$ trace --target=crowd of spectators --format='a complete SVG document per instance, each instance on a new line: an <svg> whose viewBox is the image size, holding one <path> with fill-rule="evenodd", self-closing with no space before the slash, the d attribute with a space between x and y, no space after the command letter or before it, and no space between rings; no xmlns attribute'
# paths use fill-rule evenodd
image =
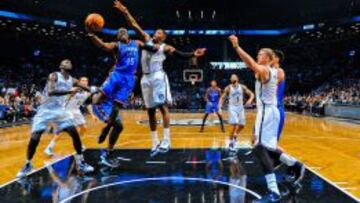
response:
<svg viewBox="0 0 360 203"><path fill-rule="evenodd" d="M315 89L307 94L296 94L289 96L285 97L285 106L287 110L294 111L301 113L307 112L313 115L320 116L324 114L324 109L325 105L360 105L360 79L348 79L346 80L337 80L333 82L326 83Z"/></svg>
<svg viewBox="0 0 360 203"><path fill-rule="evenodd" d="M15 87L7 88L5 87L1 88L0 99L0 120L1 124L11 123L25 121L26 121L32 118L40 104L40 97L39 92L34 85L23 85L20 87Z"/></svg>

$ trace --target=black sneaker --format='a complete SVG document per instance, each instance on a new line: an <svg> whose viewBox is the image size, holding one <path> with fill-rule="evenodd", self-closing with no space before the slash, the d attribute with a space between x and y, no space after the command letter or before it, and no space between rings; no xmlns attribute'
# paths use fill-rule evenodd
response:
<svg viewBox="0 0 360 203"><path fill-rule="evenodd" d="M115 159L111 159L107 153L106 152L104 153L100 156L100 160L99 164L112 168L116 168L120 166L120 164L119 160Z"/></svg>
<svg viewBox="0 0 360 203"><path fill-rule="evenodd" d="M31 171L33 167L31 163L32 162L27 162L24 166L18 173L16 177L18 178L22 178L28 175Z"/></svg>

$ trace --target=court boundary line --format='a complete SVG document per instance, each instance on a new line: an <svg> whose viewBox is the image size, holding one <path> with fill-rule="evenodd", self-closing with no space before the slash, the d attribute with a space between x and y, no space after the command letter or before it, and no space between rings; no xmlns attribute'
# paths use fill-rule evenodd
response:
<svg viewBox="0 0 360 203"><path fill-rule="evenodd" d="M38 172L44 169L49 165L52 165L61 161L65 160L65 159L70 157L74 155L76 153L72 153L67 155L66 155L57 160L55 160L52 162L48 164L43 164L45 165L41 167L30 172L26 177L20 178L16 178L4 183L5 184L0 185L0 189L4 188L4 187L13 183L19 180L26 178L31 175L33 175L33 174Z"/></svg>
<svg viewBox="0 0 360 203"><path fill-rule="evenodd" d="M101 185L96 187L84 190L81 192L75 194L61 201L60 203L65 203L69 201L86 193L89 193L93 191L100 190L104 188L106 188L119 185L123 185L141 182L155 181L170 180L177 180L196 181L205 182L222 184L223 185L231 186L246 192L247 193L249 193L259 200L263 196L261 196L257 193L251 190L244 187L240 186L230 183L211 179L200 178L192 177L169 176L162 176L164 177L159 176L161 177L143 178L136 179L130 180L128 180Z"/></svg>
<svg viewBox="0 0 360 203"><path fill-rule="evenodd" d="M311 166L305 165L306 168L313 173L331 185L350 197L354 200L358 202L360 202L360 198L358 198L354 195L337 185L329 179L324 176L318 172L311 168ZM125 146L128 144L136 143L141 141L148 140L152 140L149 138L145 139L143 139L134 141L130 141L122 143L119 143L119 145L115 145L116 147ZM52 165L65 159L74 155L76 153L72 153L50 163L50 165ZM1 185L0 184L0 189L10 184L15 182L22 178L16 178L14 179L9 181ZM30 173L27 176L31 175L47 167L48 164L45 164L45 165L35 170L34 170ZM101 147L99 148L87 148L90 150L97 150L102 149ZM218 138L206 138L208 139L217 140L221 140ZM145 148L132 148L137 150L143 149ZM188 139L186 138L174 138L177 139ZM132 149L130 148L125 148L125 150L127 150ZM177 148L172 148L175 149L179 149ZM253 148L249 148L247 149L251 149ZM119 147L118 150L120 149L121 150ZM210 147L205 147L208 148Z"/></svg>
<svg viewBox="0 0 360 203"><path fill-rule="evenodd" d="M307 169L325 181L345 194L350 197L357 202L360 202L360 199L358 198L354 195L337 185L332 181L324 176L318 172L310 168L309 166L305 165Z"/></svg>

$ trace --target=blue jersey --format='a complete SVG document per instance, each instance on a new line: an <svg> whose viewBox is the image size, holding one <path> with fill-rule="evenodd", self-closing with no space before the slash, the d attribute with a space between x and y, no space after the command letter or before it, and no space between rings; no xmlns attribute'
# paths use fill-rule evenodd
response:
<svg viewBox="0 0 360 203"><path fill-rule="evenodd" d="M123 44L125 43L118 42L118 47L117 60L114 71L120 72L125 74L134 75L135 72L137 68L139 60L139 48L135 41L133 40L129 40L131 41L127 44Z"/></svg>
<svg viewBox="0 0 360 203"><path fill-rule="evenodd" d="M220 95L221 93L219 89L218 88L214 89L213 88L209 88L208 97L209 98L207 98L209 102L214 103L218 103L221 95Z"/></svg>
<svg viewBox="0 0 360 203"><path fill-rule="evenodd" d="M277 106L279 107L283 107L284 103L283 103L285 91L285 79L283 80L279 83L278 82L277 91Z"/></svg>

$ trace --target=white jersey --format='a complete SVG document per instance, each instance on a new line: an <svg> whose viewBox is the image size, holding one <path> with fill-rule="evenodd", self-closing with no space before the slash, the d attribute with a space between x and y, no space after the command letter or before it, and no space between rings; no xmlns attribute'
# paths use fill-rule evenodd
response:
<svg viewBox="0 0 360 203"><path fill-rule="evenodd" d="M241 85L239 84L235 87L232 85L228 86L230 87L229 94L229 107L234 106L239 107L243 107L243 89Z"/></svg>
<svg viewBox="0 0 360 203"><path fill-rule="evenodd" d="M163 70L163 62L165 61L166 57L166 55L164 51L166 44L164 43L163 42L160 46L159 50L155 52L148 51L146 50L142 50L141 59L142 70L144 74L148 74ZM153 43L150 41L146 43Z"/></svg>
<svg viewBox="0 0 360 203"><path fill-rule="evenodd" d="M277 75L277 69L269 68L270 73L270 77L268 82L264 84L259 80L256 80L255 87L256 93L257 107L261 107L265 105L277 105L277 82L278 84Z"/></svg>
<svg viewBox="0 0 360 203"><path fill-rule="evenodd" d="M40 109L44 108L49 109L60 108L64 108L66 103L67 95L59 96L49 96L48 93L48 84L47 84L42 94L41 103ZM73 85L73 78L69 75L68 79L65 79L63 75L59 72L57 72L53 73L57 75L57 80L55 84L55 91L69 91L72 89Z"/></svg>
<svg viewBox="0 0 360 203"><path fill-rule="evenodd" d="M71 99L67 102L66 107L67 108L71 110L76 110L80 108L80 107L85 101L89 96L89 93L84 91L80 91L82 92L77 92L75 95L70 98L67 99Z"/></svg>

